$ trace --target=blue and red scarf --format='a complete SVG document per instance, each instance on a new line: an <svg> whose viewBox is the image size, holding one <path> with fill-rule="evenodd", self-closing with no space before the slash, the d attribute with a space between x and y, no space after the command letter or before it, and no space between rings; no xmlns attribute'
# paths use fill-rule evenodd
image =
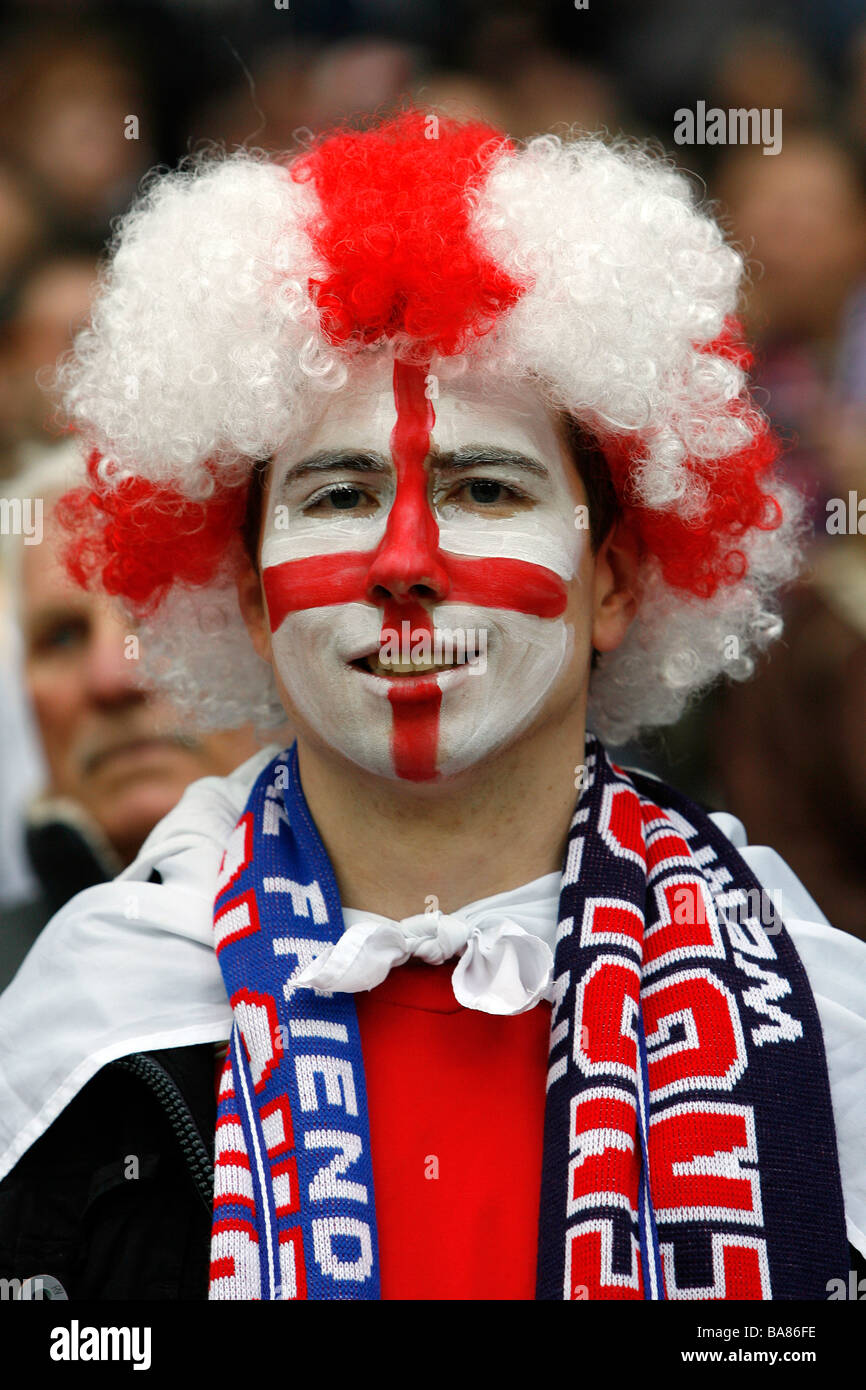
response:
<svg viewBox="0 0 866 1390"><path fill-rule="evenodd" d="M821 1027L805 972L787 933L754 876L728 840L700 808L660 782L615 768L596 739L588 737L583 789L570 828L562 879L556 945L538 1249L537 1299L825 1299L827 1282L848 1269L844 1212ZM379 1299L380 1293L376 1220L363 1061L354 995L293 988L292 979L344 930L335 876L305 801L294 747L275 758L259 777L224 854L215 906L216 950L235 1017L218 1102L210 1296L214 1299Z"/></svg>

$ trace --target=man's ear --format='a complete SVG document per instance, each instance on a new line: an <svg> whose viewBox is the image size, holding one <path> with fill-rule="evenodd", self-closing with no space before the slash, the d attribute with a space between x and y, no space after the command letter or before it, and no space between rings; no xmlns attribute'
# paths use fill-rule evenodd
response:
<svg viewBox="0 0 866 1390"><path fill-rule="evenodd" d="M599 652L612 651L620 645L637 610L637 578L640 560L638 540L633 531L620 522L612 527L595 558L593 604L592 647Z"/></svg>
<svg viewBox="0 0 866 1390"><path fill-rule="evenodd" d="M271 639L269 622L259 574L246 556L243 567L237 578L237 591L240 610L255 650L262 659L271 662Z"/></svg>

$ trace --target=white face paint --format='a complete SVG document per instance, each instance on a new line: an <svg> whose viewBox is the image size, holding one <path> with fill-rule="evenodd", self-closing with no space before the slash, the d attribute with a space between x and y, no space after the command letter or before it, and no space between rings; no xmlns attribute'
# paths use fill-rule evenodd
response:
<svg viewBox="0 0 866 1390"><path fill-rule="evenodd" d="M572 469L545 404L531 388L494 388L486 377L467 374L452 382L440 380L428 464L428 501L439 530L438 549L444 572L453 556L471 557L487 601L475 602L455 585L435 590L422 554L406 559L397 582L370 590L367 575L373 555L381 549L398 482L389 445L396 418L390 357L358 374L360 381L332 400L308 432L274 457L261 562L272 615L278 610L269 584L279 583L280 565L309 559L314 565L292 571L291 605L271 639L276 668L296 712L331 746L372 773L416 778L458 773L513 741L534 718L571 655L571 631L561 615L543 616L515 611L526 604L524 579L497 561L522 561L550 587L551 573L565 584L574 577L587 541L586 530L575 528L575 502L569 483ZM396 635L389 649L382 646L384 610L408 622L419 598L432 618L433 650L414 623ZM413 698L436 684L442 703L429 720ZM395 673L378 655L408 664L411 643L414 674Z"/></svg>

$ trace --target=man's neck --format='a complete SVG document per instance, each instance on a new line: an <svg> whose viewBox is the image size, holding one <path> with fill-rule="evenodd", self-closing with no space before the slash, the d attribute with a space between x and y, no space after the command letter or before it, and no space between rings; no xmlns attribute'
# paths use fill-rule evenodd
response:
<svg viewBox="0 0 866 1390"><path fill-rule="evenodd" d="M434 908L451 913L471 902L513 888L561 868L568 831L578 794L575 785L575 768L583 762L584 720L580 713L566 726L530 733L494 759L454 777L427 785L374 776L298 736L300 774L305 796L334 869L343 906L376 912L397 920Z"/></svg>

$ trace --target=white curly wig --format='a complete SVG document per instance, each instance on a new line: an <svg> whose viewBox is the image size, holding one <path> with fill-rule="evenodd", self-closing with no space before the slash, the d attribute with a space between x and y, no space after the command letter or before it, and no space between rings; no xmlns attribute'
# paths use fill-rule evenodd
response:
<svg viewBox="0 0 866 1390"><path fill-rule="evenodd" d="M250 153L200 158L178 172L154 176L118 228L91 322L58 372L67 414L90 454L91 490L69 499L76 571L122 596L141 618L148 672L201 727L271 726L284 721L270 667L255 654L238 609L234 580L242 550L240 523L253 464L274 455L371 354L436 357L445 372L470 365L537 385L548 402L591 433L605 456L619 504L641 539L640 603L625 643L599 659L590 683L590 724L615 744L677 718L689 696L723 673L742 680L753 669L753 655L781 631L773 594L797 569L799 508L795 493L775 478L776 444L746 392L747 357L733 320L743 267L683 174L640 146L593 136L539 137L518 148L486 127L409 112L366 132L337 132L291 160Z"/></svg>

